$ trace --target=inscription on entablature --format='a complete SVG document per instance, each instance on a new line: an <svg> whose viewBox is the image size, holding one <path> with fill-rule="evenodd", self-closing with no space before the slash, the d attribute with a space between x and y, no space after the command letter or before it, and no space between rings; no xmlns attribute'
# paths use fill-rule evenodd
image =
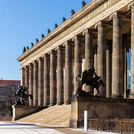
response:
<svg viewBox="0 0 134 134"><path fill-rule="evenodd" d="M34 52L26 58L23 60L22 64L26 62L28 60L35 56L39 53L43 51L45 49L53 45L53 44L67 35L82 25L86 22L93 18L94 17L98 14L100 13L107 8L111 6L116 2L120 0L108 0L108 1L101 5L86 16L85 17L81 19L77 22L71 26L63 32L58 35L50 41L45 44L39 49Z"/></svg>

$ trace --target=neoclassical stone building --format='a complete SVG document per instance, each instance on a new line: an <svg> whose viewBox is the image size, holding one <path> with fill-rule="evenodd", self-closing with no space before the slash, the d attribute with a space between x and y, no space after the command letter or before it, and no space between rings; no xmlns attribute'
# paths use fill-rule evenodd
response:
<svg viewBox="0 0 134 134"><path fill-rule="evenodd" d="M56 104L60 105L64 103L69 105L71 96L75 93L80 84L75 79L78 74L81 74L82 70L86 69L90 66L94 66L96 71L98 75L102 77L103 81L106 83L106 87L100 87L100 94L107 98L112 97L126 97L126 83L127 79L126 74L127 71L126 66L126 54L128 49L131 49L131 91L130 98L133 98L134 94L134 0L92 0L91 2L83 6L79 11L75 13L72 10L72 15L68 20L63 19L63 23L59 26L56 25L54 30L51 32L49 31L48 35L44 37L39 41L29 49L22 54L17 60L21 63L21 85L28 87L29 94L33 94L33 102L29 100L29 104L35 106L39 106L54 105ZM83 89L89 92L90 88L83 86Z"/></svg>

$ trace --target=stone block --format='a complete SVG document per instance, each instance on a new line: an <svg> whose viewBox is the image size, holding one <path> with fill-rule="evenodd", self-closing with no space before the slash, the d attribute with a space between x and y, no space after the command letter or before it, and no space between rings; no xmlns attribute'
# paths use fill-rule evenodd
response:
<svg viewBox="0 0 134 134"><path fill-rule="evenodd" d="M79 127L84 118L84 110L86 110L88 111L88 115L89 119L96 119L94 118L103 119L110 119L121 118L119 119L128 118L134 118L134 99L129 99L109 98L91 97L74 97L72 98L71 109L71 114L70 127L76 128Z"/></svg>
<svg viewBox="0 0 134 134"><path fill-rule="evenodd" d="M19 119L34 113L39 111L47 107L39 106L16 106L14 105L12 106L13 110L13 116L12 121L15 121Z"/></svg>

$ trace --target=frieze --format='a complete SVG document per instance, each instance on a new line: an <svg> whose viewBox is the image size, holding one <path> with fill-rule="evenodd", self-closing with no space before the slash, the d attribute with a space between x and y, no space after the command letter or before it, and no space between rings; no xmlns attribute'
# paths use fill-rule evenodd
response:
<svg viewBox="0 0 134 134"><path fill-rule="evenodd" d="M87 22L88 22L95 17L97 17L95 16L108 8L117 2L119 2L119 0L108 0L108 1L101 5L97 8L92 11L92 12L87 15L71 26L69 28L65 29L65 31L59 34L55 37L46 43L44 45L34 52L27 57L23 59L24 60L20 63L22 64L29 60L31 61L33 57L34 57L42 52L46 49L48 50L52 50L49 48L51 46L52 49L54 49L54 43L58 42L60 40L69 34L73 31L77 29ZM59 45L61 45L60 43Z"/></svg>

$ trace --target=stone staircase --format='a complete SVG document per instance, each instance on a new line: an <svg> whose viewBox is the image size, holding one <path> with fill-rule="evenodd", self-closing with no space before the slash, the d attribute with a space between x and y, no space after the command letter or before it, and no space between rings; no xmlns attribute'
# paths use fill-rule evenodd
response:
<svg viewBox="0 0 134 134"><path fill-rule="evenodd" d="M65 127L69 127L69 123L71 114L71 105L67 105L63 104L65 105L61 105L59 106L57 105L49 107L48 108L41 111L28 116L18 120L16 121L18 122L33 123L45 125Z"/></svg>

